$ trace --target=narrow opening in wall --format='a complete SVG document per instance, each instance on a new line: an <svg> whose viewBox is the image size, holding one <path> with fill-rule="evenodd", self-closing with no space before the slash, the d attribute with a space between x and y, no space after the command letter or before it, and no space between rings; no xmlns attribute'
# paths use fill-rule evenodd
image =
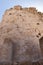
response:
<svg viewBox="0 0 43 65"><path fill-rule="evenodd" d="M42 36L39 40L40 46L40 48L43 55L43 37Z"/></svg>

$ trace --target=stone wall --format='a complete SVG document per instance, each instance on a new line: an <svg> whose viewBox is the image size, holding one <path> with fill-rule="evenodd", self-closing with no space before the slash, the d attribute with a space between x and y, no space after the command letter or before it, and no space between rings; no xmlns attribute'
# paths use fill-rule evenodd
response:
<svg viewBox="0 0 43 65"><path fill-rule="evenodd" d="M0 24L0 65L2 62L2 65L4 64L5 65L7 64L8 65L8 64L13 65L43 65L43 15L42 17L43 14L41 12L37 12L37 9L33 7L27 8L22 8L22 7L18 5L19 6L16 6L5 11L5 14L3 15L2 22Z"/></svg>

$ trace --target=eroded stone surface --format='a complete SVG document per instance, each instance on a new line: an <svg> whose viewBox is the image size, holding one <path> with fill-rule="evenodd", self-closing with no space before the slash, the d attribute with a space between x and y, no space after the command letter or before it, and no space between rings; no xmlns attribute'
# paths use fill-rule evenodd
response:
<svg viewBox="0 0 43 65"><path fill-rule="evenodd" d="M2 22L0 24L0 64L1 62L5 63L3 62L12 64L17 65L41 65L42 64L43 65L43 13L39 12L37 12L36 8L32 7L28 8L22 8L22 7L18 5L19 6L16 6L5 11L5 14L3 15ZM42 40L41 38L42 36Z"/></svg>

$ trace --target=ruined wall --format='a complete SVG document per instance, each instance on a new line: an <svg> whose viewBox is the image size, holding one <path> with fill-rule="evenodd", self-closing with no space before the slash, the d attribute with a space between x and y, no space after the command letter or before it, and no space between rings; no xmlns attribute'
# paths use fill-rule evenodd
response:
<svg viewBox="0 0 43 65"><path fill-rule="evenodd" d="M0 63L2 63L3 65L3 63L7 64L8 62L8 64L17 65L36 65L34 64L38 65L42 65L41 64L43 65L43 17L43 13L39 12L37 12L37 9L33 7L27 8L22 8L22 7L18 5L19 6L16 6L5 11L4 16L3 14L2 22L0 24Z"/></svg>

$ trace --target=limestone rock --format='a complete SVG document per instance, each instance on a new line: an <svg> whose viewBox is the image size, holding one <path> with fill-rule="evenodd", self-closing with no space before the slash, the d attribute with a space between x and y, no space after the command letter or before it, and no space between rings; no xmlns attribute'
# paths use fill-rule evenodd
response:
<svg viewBox="0 0 43 65"><path fill-rule="evenodd" d="M4 64L2 63L17 65L41 65L42 64L43 65L43 13L39 12L37 12L36 8L32 7L28 8L22 8L22 7L18 5L19 6L16 6L5 11L5 14L3 15L2 22L0 24L0 63Z"/></svg>

